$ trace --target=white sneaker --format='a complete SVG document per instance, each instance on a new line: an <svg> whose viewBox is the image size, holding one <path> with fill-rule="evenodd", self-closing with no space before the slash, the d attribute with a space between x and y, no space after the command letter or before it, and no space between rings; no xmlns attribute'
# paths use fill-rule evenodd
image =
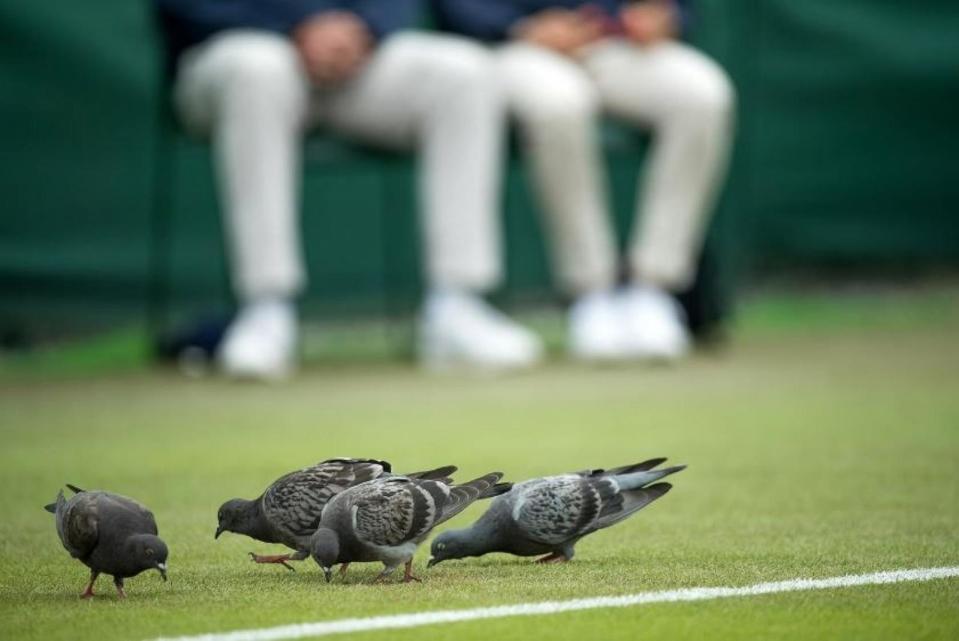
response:
<svg viewBox="0 0 959 641"><path fill-rule="evenodd" d="M461 368L495 371L528 368L537 363L542 358L543 348L540 339L530 331L511 320L476 296L460 292L438 292L428 295L420 321L418 347L421 364L429 370L440 371Z"/></svg>
<svg viewBox="0 0 959 641"><path fill-rule="evenodd" d="M634 286L627 289L621 296L622 312L627 331L627 349L630 356L636 358L672 362L684 357L690 349L690 338L686 326L683 312L677 301L667 293L657 288L649 286Z"/></svg>
<svg viewBox="0 0 959 641"><path fill-rule="evenodd" d="M258 380L278 380L289 376L294 366L294 354L297 337L297 321L294 307L291 302L279 300L258 302L244 306L227 329L218 356L220 367L230 377Z"/></svg>
<svg viewBox="0 0 959 641"><path fill-rule="evenodd" d="M603 362L621 361L629 358L629 343L620 302L613 292L602 291L583 295L575 301L568 314L568 336L570 353L575 358L588 361Z"/></svg>

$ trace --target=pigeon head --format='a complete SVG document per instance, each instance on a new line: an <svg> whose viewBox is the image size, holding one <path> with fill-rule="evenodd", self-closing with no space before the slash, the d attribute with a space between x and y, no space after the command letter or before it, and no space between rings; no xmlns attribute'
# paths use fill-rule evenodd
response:
<svg viewBox="0 0 959 641"><path fill-rule="evenodd" d="M163 580L167 581L167 567L168 549L163 540L153 534L139 534L128 537L127 542L127 551L136 572L154 569L158 570Z"/></svg>
<svg viewBox="0 0 959 641"><path fill-rule="evenodd" d="M470 556L479 556L486 552L481 543L473 534L472 530L448 530L441 533L433 540L431 547L431 557L426 567L432 567L445 560L458 559Z"/></svg>
<svg viewBox="0 0 959 641"><path fill-rule="evenodd" d="M218 524L215 534L216 539L225 531L249 535L256 529L257 523L258 511L256 502L238 498L229 500L222 504L218 511Z"/></svg>
<svg viewBox="0 0 959 641"><path fill-rule="evenodd" d="M319 527L312 536L310 545L311 555L323 571L327 582L330 582L332 575L332 566L336 564L340 553L340 546L338 534L334 530L324 527Z"/></svg>

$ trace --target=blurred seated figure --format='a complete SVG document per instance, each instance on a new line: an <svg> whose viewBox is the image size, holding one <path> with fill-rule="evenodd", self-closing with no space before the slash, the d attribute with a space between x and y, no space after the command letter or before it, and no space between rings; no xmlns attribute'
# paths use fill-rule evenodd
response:
<svg viewBox="0 0 959 641"><path fill-rule="evenodd" d="M536 337L489 306L480 296L500 279L497 178L504 116L490 54L482 47L461 37L408 31L421 16L417 0L156 0L175 73L174 102L185 127L212 140L238 309L219 350L218 361L228 375L264 379L282 377L294 368L298 330L295 299L305 283L298 222L301 137L317 125L378 145L414 150L420 155L420 196L428 294L420 318L419 351L424 364L433 367L464 365L496 369L528 366L538 359L542 347ZM347 217L350 211L330 211L322 215Z"/></svg>
<svg viewBox="0 0 959 641"><path fill-rule="evenodd" d="M714 196L723 177L732 130L733 89L721 68L702 53L677 40L685 21L685 7L674 0L617 1L609 0L433 0L445 29L499 45L496 50L499 73L511 112L519 122L549 233L557 278L574 300L568 317L570 349L575 357L591 360L649 359L673 361L689 350L689 331L674 295L692 282ZM643 177L626 263L627 286L617 287L620 262L604 194L604 180L597 138L597 118L603 112L654 133L654 143Z"/></svg>

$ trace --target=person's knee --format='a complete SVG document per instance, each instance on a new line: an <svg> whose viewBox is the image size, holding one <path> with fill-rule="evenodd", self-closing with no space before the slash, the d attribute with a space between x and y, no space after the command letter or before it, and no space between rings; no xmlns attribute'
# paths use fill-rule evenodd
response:
<svg viewBox="0 0 959 641"><path fill-rule="evenodd" d="M706 82L702 84L700 101L703 109L722 116L727 116L735 107L735 90L729 76L720 68L716 67Z"/></svg>
<svg viewBox="0 0 959 641"><path fill-rule="evenodd" d="M480 87L485 91L494 92L496 88L493 59L489 51L480 44L464 39L449 37L435 37L428 40L417 39L409 37L410 46L418 46L425 62L425 74L424 81L430 81L439 86L446 87Z"/></svg>
<svg viewBox="0 0 959 641"><path fill-rule="evenodd" d="M727 120L734 109L736 97L734 86L726 73L719 66L712 65L691 76L683 101L682 110L695 118L702 118L717 121Z"/></svg>
<svg viewBox="0 0 959 641"><path fill-rule="evenodd" d="M298 96L302 91L304 80L301 64L294 48L287 39L267 34L251 34L235 37L221 44L219 67L222 71L222 83L231 90L269 95L278 100L288 97Z"/></svg>
<svg viewBox="0 0 959 641"><path fill-rule="evenodd" d="M529 95L518 101L515 106L518 117L528 126L536 128L541 127L557 131L575 130L584 126L590 126L599 113L599 102L594 90L588 86L579 86L543 85L537 90L533 86Z"/></svg>

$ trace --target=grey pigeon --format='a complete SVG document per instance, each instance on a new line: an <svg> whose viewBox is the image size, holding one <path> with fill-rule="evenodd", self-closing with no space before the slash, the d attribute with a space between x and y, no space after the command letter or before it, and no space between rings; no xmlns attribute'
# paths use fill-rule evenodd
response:
<svg viewBox="0 0 959 641"><path fill-rule="evenodd" d="M608 470L590 470L577 473L534 479L515 484L510 492L497 498L486 512L470 528L442 532L432 543L428 568L444 560L483 555L492 552L505 552L520 556L547 555L537 560L542 563L564 562L573 559L575 545L582 537L620 522L668 492L671 488L670 483L654 483L659 479L685 469L684 465L660 469L654 469L667 459L659 458L636 464Z"/></svg>
<svg viewBox="0 0 959 641"><path fill-rule="evenodd" d="M80 597L89 598L94 596L93 587L99 575L103 573L113 576L118 596L124 599L124 579L135 576L146 570L156 569L166 581L168 548L158 536L158 530L153 514L143 505L131 498L100 490L85 491L68 484L66 485L76 494L66 501L62 489L58 494L56 502L45 506L46 510L54 514L59 538L69 554L91 568L90 582Z"/></svg>
<svg viewBox="0 0 959 641"><path fill-rule="evenodd" d="M331 580L332 566L339 563L382 561L384 568L374 582L383 580L400 565L405 563L404 583L419 579L412 575L412 558L418 546L430 533L435 526L453 517L478 499L491 497L509 491L510 483L498 483L503 474L495 472L460 485L453 485L440 481L404 477L380 478L351 488L335 496L324 508L320 525L312 537L311 550L313 558L323 570L327 581Z"/></svg>
<svg viewBox="0 0 959 641"><path fill-rule="evenodd" d="M227 531L245 535L262 542L282 544L294 550L293 554L267 555L249 554L255 563L278 563L293 571L287 561L301 561L309 555L309 539L318 527L323 509L331 498L349 487L385 476L391 476L392 467L389 462L371 459L333 458L287 474L275 481L255 500L231 499L219 508L215 539ZM414 478L435 479L449 481L448 476L457 470L453 465L407 475Z"/></svg>

